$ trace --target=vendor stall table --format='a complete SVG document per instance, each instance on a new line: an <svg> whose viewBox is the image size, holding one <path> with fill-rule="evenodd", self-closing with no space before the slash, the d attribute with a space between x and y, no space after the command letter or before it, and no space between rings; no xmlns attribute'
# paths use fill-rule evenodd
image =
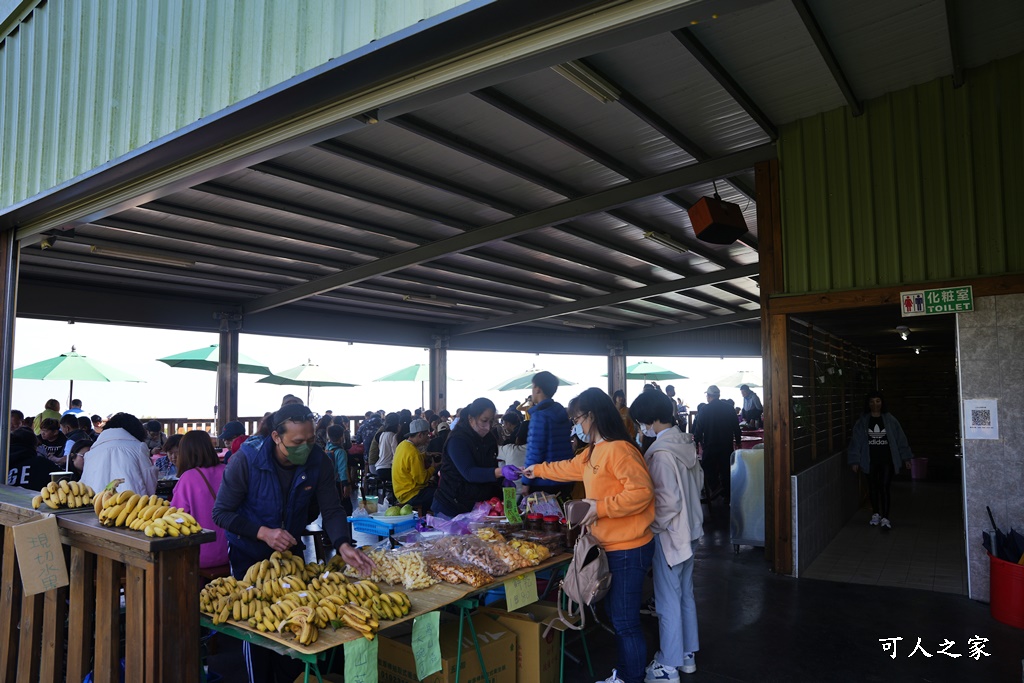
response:
<svg viewBox="0 0 1024 683"><path fill-rule="evenodd" d="M31 509L31 499L38 492L0 485L0 528L3 534L0 606L0 675L1 681L82 681L92 669L94 682L105 683L119 680L123 655L125 680L152 683L169 680L196 683L200 680L199 639L199 545L215 539L212 530L175 538L153 539L137 531L101 526L91 507L55 515L62 545L67 547L69 586L26 596L15 551L13 527L44 519L44 511ZM122 618L125 622L125 648L122 656L120 634ZM122 617L121 598L123 585L125 606Z"/></svg>
<svg viewBox="0 0 1024 683"><path fill-rule="evenodd" d="M321 629L317 642L307 646L297 643L291 635L261 632L253 628L246 622L229 621L215 626L207 614L200 617L202 626L251 643L268 648L304 662L306 666L304 680L308 682L311 671L320 682L319 662L327 659L327 653L349 641L362 637L361 633L350 628ZM409 613L401 618L381 623L381 632L443 607L452 607L458 609L460 614L460 635L463 619L468 620L468 613L478 605L478 596L522 575L567 565L572 558L571 553L562 553L552 557L536 566L523 569L495 578L493 582L479 588L464 584L449 584L443 582L422 590L405 591L412 601L412 608ZM401 585L391 586L385 583L377 583L383 592L402 589ZM461 659L461 649L457 657Z"/></svg>

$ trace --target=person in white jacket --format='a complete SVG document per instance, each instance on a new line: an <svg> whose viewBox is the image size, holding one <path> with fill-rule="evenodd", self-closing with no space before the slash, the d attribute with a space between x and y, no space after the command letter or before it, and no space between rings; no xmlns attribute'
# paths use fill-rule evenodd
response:
<svg viewBox="0 0 1024 683"><path fill-rule="evenodd" d="M150 458L149 450L144 442L146 435L145 428L136 416L126 413L117 413L108 420L103 430L85 458L81 482L98 492L115 479L121 478L125 480L118 490L131 490L141 495L155 494L157 482L157 472Z"/></svg>
<svg viewBox="0 0 1024 683"><path fill-rule="evenodd" d="M693 435L682 431L676 425L674 401L660 392L645 392L634 401L629 410L644 436L657 438L644 455L654 485L655 495L655 519L650 529L655 535L655 552L653 562L655 601L659 623L660 649L646 671L646 683L680 680L678 670L688 673L696 673L695 654L699 648L697 615L693 589L694 552L703 532L703 514L700 495L703 485L703 471L698 460Z"/></svg>

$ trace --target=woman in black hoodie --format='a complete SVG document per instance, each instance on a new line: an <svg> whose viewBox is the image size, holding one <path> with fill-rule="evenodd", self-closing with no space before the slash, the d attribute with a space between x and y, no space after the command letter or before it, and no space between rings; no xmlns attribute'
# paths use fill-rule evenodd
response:
<svg viewBox="0 0 1024 683"><path fill-rule="evenodd" d="M50 482L50 472L60 471L59 467L48 459L37 454L36 449L36 436L31 429L20 428L10 434L9 467L7 478L7 485L18 486L38 492Z"/></svg>

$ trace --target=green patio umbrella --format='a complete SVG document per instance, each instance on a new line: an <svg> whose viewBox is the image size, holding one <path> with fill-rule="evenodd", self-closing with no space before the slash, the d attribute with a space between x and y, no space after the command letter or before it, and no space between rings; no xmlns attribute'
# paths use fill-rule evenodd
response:
<svg viewBox="0 0 1024 683"><path fill-rule="evenodd" d="M115 367L79 354L72 348L72 352L15 369L12 376L17 379L69 381L69 404L73 397L73 389L74 381L127 382L141 382L145 381Z"/></svg>
<svg viewBox="0 0 1024 683"><path fill-rule="evenodd" d="M337 381L332 373L307 360L307 363L285 370L279 373L273 373L257 381L257 383L263 383L279 385L306 386L307 390L307 399L306 403L308 407L311 396L311 388L316 387L354 387L358 384Z"/></svg>
<svg viewBox="0 0 1024 683"><path fill-rule="evenodd" d="M429 378L429 364L423 363L418 363L406 367L372 381L375 382L420 382L421 386L421 402L420 407L425 408L425 385ZM452 378L448 377L449 380L456 381Z"/></svg>
<svg viewBox="0 0 1024 683"><path fill-rule="evenodd" d="M507 380L494 387L493 390L500 391L510 391L514 390L519 391L532 388L532 377L538 373L543 371L542 369L532 368L530 370ZM573 381L556 376L559 386L565 386L576 385Z"/></svg>
<svg viewBox="0 0 1024 683"><path fill-rule="evenodd" d="M721 387L738 388L742 385L746 385L750 388L760 388L764 386L761 383L761 373L753 371L742 370L731 374L717 381L716 384Z"/></svg>
<svg viewBox="0 0 1024 683"><path fill-rule="evenodd" d="M679 379L687 379L687 377L648 361L641 361L626 367L626 379L639 379L645 382L652 381Z"/></svg>
<svg viewBox="0 0 1024 683"><path fill-rule="evenodd" d="M181 353L157 359L158 361L173 367L211 371L217 371L219 364L219 345L214 345ZM238 372L242 374L249 374L268 375L272 374L271 369L258 361L239 353L238 362Z"/></svg>

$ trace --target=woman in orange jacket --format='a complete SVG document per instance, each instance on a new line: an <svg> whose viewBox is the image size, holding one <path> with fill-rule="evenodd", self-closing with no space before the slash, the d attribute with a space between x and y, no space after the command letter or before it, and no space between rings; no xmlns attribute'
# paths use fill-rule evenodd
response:
<svg viewBox="0 0 1024 683"><path fill-rule="evenodd" d="M654 488L643 457L631 441L618 411L610 397L600 389L590 388L568 404L568 410L575 434L590 446L570 460L537 464L524 471L526 478L541 477L557 481L583 481L590 510L584 521L606 550L612 576L612 586L606 598L606 608L618 637L618 677L625 683L641 683L645 677L646 645L639 618L643 583L652 561L654 545L650 526L654 519Z"/></svg>

